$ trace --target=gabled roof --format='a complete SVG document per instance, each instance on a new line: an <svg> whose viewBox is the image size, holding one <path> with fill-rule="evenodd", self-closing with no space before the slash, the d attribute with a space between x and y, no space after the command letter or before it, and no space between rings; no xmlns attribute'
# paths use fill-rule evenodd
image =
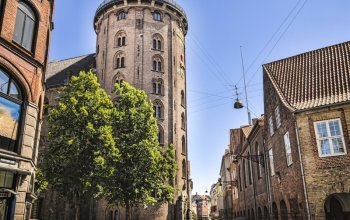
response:
<svg viewBox="0 0 350 220"><path fill-rule="evenodd" d="M47 88L54 87L64 86L68 81L71 76L76 75L81 71L86 71L90 69L95 68L95 54L89 54L87 55L80 56L78 57L70 58L58 61L52 61L48 63L48 68L46 74L46 84Z"/></svg>
<svg viewBox="0 0 350 220"><path fill-rule="evenodd" d="M242 126L241 128L243 133L246 139L247 137L248 139L248 137L252 130L254 126L243 126L245 127Z"/></svg>
<svg viewBox="0 0 350 220"><path fill-rule="evenodd" d="M302 110L339 103L350 102L350 42L343 43L331 46L305 53L263 65L264 71L272 82L272 83L283 102L292 110Z"/></svg>

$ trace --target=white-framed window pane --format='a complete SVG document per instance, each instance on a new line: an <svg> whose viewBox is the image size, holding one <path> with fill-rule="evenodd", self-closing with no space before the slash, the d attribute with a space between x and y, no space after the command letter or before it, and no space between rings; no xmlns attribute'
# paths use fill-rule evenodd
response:
<svg viewBox="0 0 350 220"><path fill-rule="evenodd" d="M328 135L326 122L321 122L323 123L318 123L317 126L318 136L321 137L327 137Z"/></svg>
<svg viewBox="0 0 350 220"><path fill-rule="evenodd" d="M329 141L328 139L323 139L325 140L320 140L321 151L322 155L331 155L331 151Z"/></svg>
<svg viewBox="0 0 350 220"><path fill-rule="evenodd" d="M275 175L274 160L273 156L273 152L272 147L269 151L269 156L270 166L271 176Z"/></svg>
<svg viewBox="0 0 350 220"><path fill-rule="evenodd" d="M281 124L280 111L280 109L278 105L275 110L275 115L276 123L276 127L279 128Z"/></svg>
<svg viewBox="0 0 350 220"><path fill-rule="evenodd" d="M331 136L336 136L341 135L339 124L339 122L337 121L331 121L330 120L329 125Z"/></svg>
<svg viewBox="0 0 350 220"><path fill-rule="evenodd" d="M334 153L336 154L338 153L342 153L346 152L344 150L344 146L342 138L336 138L332 139Z"/></svg>
<svg viewBox="0 0 350 220"><path fill-rule="evenodd" d="M269 121L269 130L271 137L274 133L273 122L272 116L270 117L268 123Z"/></svg>
<svg viewBox="0 0 350 220"><path fill-rule="evenodd" d="M290 141L289 132L287 132L284 136L284 142L286 154L286 158L288 166L292 164L293 163L292 158L291 150Z"/></svg>

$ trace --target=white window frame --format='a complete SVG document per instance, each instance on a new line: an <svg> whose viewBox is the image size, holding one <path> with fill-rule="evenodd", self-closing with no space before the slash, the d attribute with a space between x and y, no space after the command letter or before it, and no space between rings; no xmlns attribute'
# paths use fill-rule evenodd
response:
<svg viewBox="0 0 350 220"><path fill-rule="evenodd" d="M268 121L269 129L270 136L273 136L274 132L273 120L272 116L270 116Z"/></svg>
<svg viewBox="0 0 350 220"><path fill-rule="evenodd" d="M275 173L274 161L273 154L273 150L271 147L268 152L269 152L269 156L270 172L271 176L273 176L277 173Z"/></svg>
<svg viewBox="0 0 350 220"><path fill-rule="evenodd" d="M347 154L346 143L345 145L344 134L342 128L342 124L340 118L336 118L334 119L319 121L314 122L314 126L315 134L317 145L319 156L320 157L338 156ZM329 122L333 122L331 121L337 121L339 124L339 128L341 135L334 136L320 137L319 138L317 127L318 124L322 123L326 123L327 135L328 135L332 134L330 133ZM334 149L332 141L330 141L334 138L341 138L343 143L344 152L342 153L334 153ZM326 140L327 138L329 141L330 146L331 154L323 155L322 153L320 141L322 140Z"/></svg>
<svg viewBox="0 0 350 220"><path fill-rule="evenodd" d="M286 157L286 161L288 166L290 166L293 162L292 156L291 149L290 139L289 132L286 132L284 136L284 142Z"/></svg>
<svg viewBox="0 0 350 220"><path fill-rule="evenodd" d="M278 104L277 107L275 109L275 116L276 124L276 128L279 128L281 125L280 109L280 107Z"/></svg>
<svg viewBox="0 0 350 220"><path fill-rule="evenodd" d="M258 159L258 174L259 178L262 178L262 172L261 157L260 146L258 143L258 149L257 147L258 153L257 151Z"/></svg>

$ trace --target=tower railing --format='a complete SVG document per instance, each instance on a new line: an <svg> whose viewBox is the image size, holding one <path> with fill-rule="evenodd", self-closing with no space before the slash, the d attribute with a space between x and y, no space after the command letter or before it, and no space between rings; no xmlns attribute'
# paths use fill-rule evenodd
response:
<svg viewBox="0 0 350 220"><path fill-rule="evenodd" d="M125 1L123 0L104 0L99 6L96 11L95 16L102 10L106 7L110 5L112 5L116 3L123 2ZM187 18L187 16L184 9L177 3L173 0L155 0L155 2L167 3L175 7L176 8Z"/></svg>

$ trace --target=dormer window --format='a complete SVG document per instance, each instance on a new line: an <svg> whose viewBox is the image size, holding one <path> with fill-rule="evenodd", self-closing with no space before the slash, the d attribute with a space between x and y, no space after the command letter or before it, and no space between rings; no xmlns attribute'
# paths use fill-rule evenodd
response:
<svg viewBox="0 0 350 220"><path fill-rule="evenodd" d="M117 20L120 21L118 20L122 20L126 19L126 13L124 11L120 11L117 15Z"/></svg>
<svg viewBox="0 0 350 220"><path fill-rule="evenodd" d="M156 21L161 21L162 20L161 13L159 11L155 11L153 14L153 19Z"/></svg>

